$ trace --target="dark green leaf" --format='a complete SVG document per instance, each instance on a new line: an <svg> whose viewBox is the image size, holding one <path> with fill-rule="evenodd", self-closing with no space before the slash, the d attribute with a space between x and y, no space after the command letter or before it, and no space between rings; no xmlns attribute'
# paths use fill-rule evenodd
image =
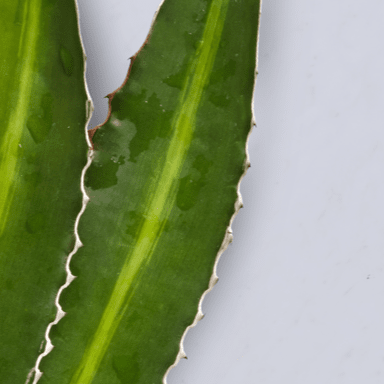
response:
<svg viewBox="0 0 384 384"><path fill-rule="evenodd" d="M236 208L238 182L247 167L246 142L252 123L251 103L254 84L259 1L249 0L196 0L190 1L166 0L161 7L147 43L132 62L128 82L111 97L111 114L108 122L94 133L94 162L87 173L85 184L91 200L80 222L79 233L84 246L74 257L70 267L77 277L63 294L62 304L67 316L53 329L52 338L55 349L42 362L42 383L99 384L160 384L164 375L179 353L179 344L186 327L194 321L202 294L216 279L211 278L217 255L229 239L227 229Z"/></svg>
<svg viewBox="0 0 384 384"><path fill-rule="evenodd" d="M5 384L25 383L29 371L33 368L43 341L47 324L55 319L56 309L54 302L58 289L65 281L65 260L74 244L74 223L81 206L80 175L86 161L86 143L84 136L86 113L86 95L83 78L83 54L79 38L75 4L73 0L2 0L0 4L0 23L2 30L0 37L0 122L0 341L0 383Z"/></svg>

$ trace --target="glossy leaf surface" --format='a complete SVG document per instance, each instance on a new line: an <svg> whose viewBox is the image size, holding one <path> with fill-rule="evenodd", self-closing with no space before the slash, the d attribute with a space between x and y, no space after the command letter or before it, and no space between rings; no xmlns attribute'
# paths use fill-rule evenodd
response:
<svg viewBox="0 0 384 384"><path fill-rule="evenodd" d="M42 383L69 384L160 383L169 366L174 362L179 351L179 344L186 327L194 321L202 294L208 287L217 255L223 243L230 220L235 211L238 182L247 167L245 145L252 123L251 103L254 84L259 2L254 0L196 0L190 1L166 0L159 11L148 41L132 62L128 80L111 98L111 114L107 123L96 131L93 138L95 152L93 163L87 172L85 184L91 200L80 222L79 235L84 245L72 260L71 269L76 278L63 294L61 302L68 315L52 330L51 337L55 348L42 362Z"/></svg>
<svg viewBox="0 0 384 384"><path fill-rule="evenodd" d="M80 176L86 161L87 146L84 136L86 117L86 95L83 77L83 55L79 37L75 4L73 0L1 0L0 5L0 90L0 301L0 383L5 384L25 383L29 372L34 366L48 323L55 319L56 311L54 300L58 290L65 280L64 260L74 244L74 222L81 207Z"/></svg>

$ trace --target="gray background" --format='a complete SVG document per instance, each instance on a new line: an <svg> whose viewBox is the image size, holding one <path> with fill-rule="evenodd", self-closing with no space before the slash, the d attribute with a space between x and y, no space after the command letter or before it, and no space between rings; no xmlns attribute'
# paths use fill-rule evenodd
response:
<svg viewBox="0 0 384 384"><path fill-rule="evenodd" d="M218 266L219 283L204 301L203 310L206 316L187 336L184 346L189 359L181 361L168 377L168 384L227 384L231 383L294 384L380 384L384 382L384 313L383 309L384 293L384 171L384 83L383 70L384 2L380 0L322 0L264 0L261 21L258 76L255 99L257 126L250 139L249 148L252 166L241 186L245 206L234 222L234 242L224 254ZM106 95L121 85L129 64L128 58L135 53L144 40L159 0L79 0L81 29L88 58L87 78L96 109L91 127L103 121L107 112Z"/></svg>

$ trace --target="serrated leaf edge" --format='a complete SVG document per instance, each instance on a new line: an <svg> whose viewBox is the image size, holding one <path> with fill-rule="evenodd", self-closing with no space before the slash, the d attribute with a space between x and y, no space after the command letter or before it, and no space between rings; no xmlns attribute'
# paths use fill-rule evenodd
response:
<svg viewBox="0 0 384 384"><path fill-rule="evenodd" d="M59 289L55 298L55 304L57 311L55 319L46 327L45 338L42 343L42 347L45 343L44 351L38 356L34 367L30 371L27 377L25 384L28 384L33 377L33 384L37 384L43 374L39 367L42 359L50 353L54 347L49 336L52 327L57 324L66 314L59 303L61 294L71 283L76 277L71 273L70 264L72 258L77 252L79 248L83 246L78 233L78 227L80 219L84 212L89 201L89 198L85 190L85 174L92 162L94 154L88 132L88 126L91 119L94 108L93 102L89 90L86 78L86 65L87 59L82 35L80 27L80 14L77 0L74 0L77 17L78 30L83 54L84 67L83 76L84 84L87 97L86 104L86 123L84 129L85 139L88 145L89 149L87 156L87 162L81 172L80 187L82 194L82 206L76 218L74 228L75 240L75 244L72 252L68 255L65 266L66 274L66 281Z"/></svg>
<svg viewBox="0 0 384 384"><path fill-rule="evenodd" d="M55 304L57 308L57 314L55 320L48 325L45 335L45 350L39 356L34 367L28 375L26 382L28 384L34 375L34 380L32 384L37 384L43 373L39 369L39 365L43 357L49 354L54 347L49 337L52 326L57 324L65 315L59 302L60 296L63 290L68 287L75 277L71 272L69 266L72 258L79 248L83 245L78 234L78 224L81 217L84 212L89 199L84 186L84 180L85 174L92 162L93 158L93 148L92 137L95 131L109 120L111 109L110 107L106 121L93 129L94 130L86 131L94 109L92 100L89 91L86 79L86 59L85 50L80 28L80 18L77 0L74 0L76 9L80 39L84 55L84 80L87 97L87 121L85 129L85 134L88 145L90 149L88 155L87 163L82 171L80 187L83 195L82 207L76 219L75 226L75 234L76 242L73 250L68 256L66 264L66 269L67 275L66 282L60 288L55 299ZM260 7L258 20L255 75L254 82L254 89L251 104L252 115L251 128L248 134L245 147L246 158L244 164L244 172L241 176L237 186L237 199L234 205L235 211L226 230L222 244L217 254L208 287L204 292L199 300L198 309L193 323L185 329L179 344L179 350L174 363L167 370L163 378L163 384L167 384L167 377L169 373L178 363L183 358L187 358L184 348L184 340L189 330L197 325L197 324L204 316L202 309L202 304L206 295L210 292L219 280L217 273L217 266L223 253L233 240L232 224L234 219L243 206L242 198L240 190L240 185L250 166L248 146L249 138L256 123L254 111L253 107L254 103L256 81L257 77L259 36L262 1L260 0ZM164 1L162 0L154 15L148 35L148 40L158 13ZM115 93L124 86L129 76L129 70L126 78L121 87L108 96L110 105ZM131 58L131 64L141 49ZM143 43L142 47L146 44L147 40Z"/></svg>
<svg viewBox="0 0 384 384"><path fill-rule="evenodd" d="M168 384L167 379L168 375L173 368L176 367L181 359L188 359L184 349L184 341L188 331L196 326L198 322L204 318L204 314L202 310L202 305L206 295L210 292L219 280L217 273L217 266L223 253L228 247L233 240L232 224L240 209L243 208L243 203L240 188L241 183L251 165L250 160L248 147L249 139L253 129L256 124L254 109L255 90L258 71L258 53L259 41L260 21L262 4L262 0L260 0L260 7L259 9L256 47L255 72L253 91L251 105L252 114L251 127L246 139L245 148L246 158L244 164L244 171L239 180L237 187L237 199L234 205L235 209L225 233L222 244L217 254L208 287L204 292L199 300L197 313L192 324L186 328L181 338L179 345L179 351L174 362L167 370L163 378L163 384Z"/></svg>

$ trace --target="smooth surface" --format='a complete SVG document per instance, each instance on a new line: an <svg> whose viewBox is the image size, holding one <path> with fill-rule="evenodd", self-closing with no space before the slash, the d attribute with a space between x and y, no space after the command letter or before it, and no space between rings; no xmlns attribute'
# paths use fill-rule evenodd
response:
<svg viewBox="0 0 384 384"><path fill-rule="evenodd" d="M258 128L252 134L249 147L252 166L242 183L241 189L245 206L234 222L234 242L224 254L218 268L219 282L205 300L203 306L205 317L187 336L185 343L187 359L169 374L168 384L227 384L238 383L341 384L381 384L383 380L384 336L383 293L384 289L383 262L384 237L383 128L384 115L382 106L384 97L382 40L384 11L382 1L344 1L264 0L260 36L259 67L255 105ZM94 91L102 97L116 89L124 79L128 64L127 59L141 46L158 1L82 1L81 3L87 49L100 52L90 65L89 78ZM95 25L86 15L99 15ZM106 83L101 90L97 78ZM101 66L108 69L108 75L100 71Z"/></svg>
<svg viewBox="0 0 384 384"><path fill-rule="evenodd" d="M108 122L93 135L94 159L85 177L85 186L90 200L79 224L79 236L84 246L73 257L70 267L76 278L63 293L60 302L67 315L53 329L51 336L55 348L42 362L42 383L109 384L125 382L133 384L161 383L165 372L178 356L180 340L185 329L196 317L200 297L209 285L215 261L236 208L238 181L248 167L244 145L252 125L252 98L254 82L259 3L252 0L233 2L226 0L192 1L187 4L172 0L166 0L161 7L147 43L133 61L128 81L111 99L111 114Z"/></svg>
<svg viewBox="0 0 384 384"><path fill-rule="evenodd" d="M6 384L25 383L28 374L34 366L39 352L44 346L44 336L48 323L54 320L56 314L55 299L59 286L65 282L64 262L74 244L74 223L81 206L80 175L86 161L87 146L85 139L86 109L83 56L79 38L75 4L73 0L65 0L55 4L47 0L29 0L11 1L3 0L0 6L0 23L2 30L0 41L0 122L0 358L0 382Z"/></svg>

